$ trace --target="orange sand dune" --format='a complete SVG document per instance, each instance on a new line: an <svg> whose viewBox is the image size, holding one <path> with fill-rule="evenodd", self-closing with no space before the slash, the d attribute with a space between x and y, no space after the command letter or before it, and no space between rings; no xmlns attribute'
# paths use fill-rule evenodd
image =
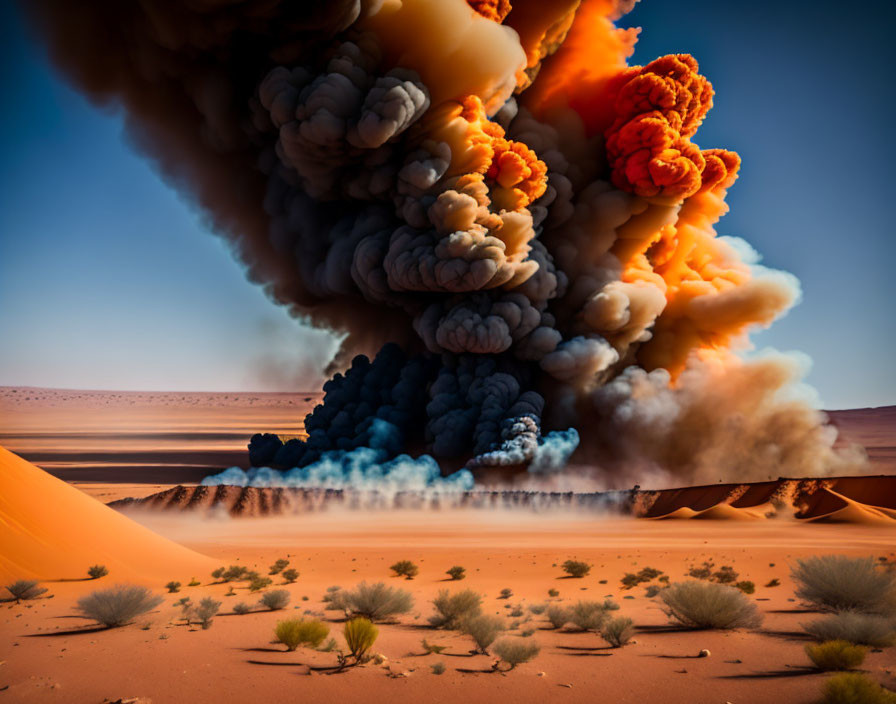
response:
<svg viewBox="0 0 896 704"><path fill-rule="evenodd" d="M896 525L896 510L872 506L861 503L829 489L823 488L817 492L817 497L812 506L797 516L812 522L873 524L878 523Z"/></svg>
<svg viewBox="0 0 896 704"><path fill-rule="evenodd" d="M655 520L676 519L715 520L738 521L748 521L763 520L766 516L761 508L753 509L738 508L726 503L720 503L698 512L684 506L664 515L656 516Z"/></svg>
<svg viewBox="0 0 896 704"><path fill-rule="evenodd" d="M7 581L21 578L70 579L85 577L88 566L98 563L106 565L113 578L155 579L172 574L205 574L215 566L210 559L168 540L106 506L5 449L0 448L0 527L2 531L0 542L0 579Z"/></svg>

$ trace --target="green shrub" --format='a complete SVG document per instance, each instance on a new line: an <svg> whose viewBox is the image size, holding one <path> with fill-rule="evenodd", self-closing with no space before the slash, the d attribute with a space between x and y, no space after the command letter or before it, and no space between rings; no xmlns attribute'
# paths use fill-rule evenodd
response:
<svg viewBox="0 0 896 704"><path fill-rule="evenodd" d="M294 583L298 578L300 574L296 569L291 568L285 569L282 573L284 580L288 583Z"/></svg>
<svg viewBox="0 0 896 704"><path fill-rule="evenodd" d="M289 561L281 558L275 561L275 563L271 565L269 571L269 575L275 575L281 572L289 565Z"/></svg>
<svg viewBox="0 0 896 704"><path fill-rule="evenodd" d="M344 627L343 634L350 653L354 657L356 661L360 661L370 649L376 640L378 635L378 628L372 622L365 618L354 618L346 623Z"/></svg>
<svg viewBox="0 0 896 704"><path fill-rule="evenodd" d="M289 619L277 623L274 633L277 641L286 645L288 651L295 651L298 647L303 646L314 648L320 645L329 633L329 627L319 620Z"/></svg>
<svg viewBox="0 0 896 704"><path fill-rule="evenodd" d="M440 662L434 663L431 666L432 673L436 675L440 675L444 673L446 669L444 662Z"/></svg>
<svg viewBox="0 0 896 704"><path fill-rule="evenodd" d="M38 581L34 580L19 580L6 586L6 590L9 591L16 603L20 603L23 600L32 600L47 592L47 588L40 587Z"/></svg>
<svg viewBox="0 0 896 704"><path fill-rule="evenodd" d="M797 586L796 596L823 611L852 611L890 615L896 613L896 573L878 568L873 557L858 558L836 555L823 555L798 560L792 571L792 577Z"/></svg>
<svg viewBox="0 0 896 704"><path fill-rule="evenodd" d="M444 646L435 644L430 644L425 638L420 642L423 648L427 654L441 654L448 646Z"/></svg>
<svg viewBox="0 0 896 704"><path fill-rule="evenodd" d="M96 564L92 566L87 569L88 575L91 579L97 579L104 576L108 575L108 569L103 565Z"/></svg>
<svg viewBox="0 0 896 704"><path fill-rule="evenodd" d="M401 560L392 565L390 569L394 572L396 576L404 576L406 579L410 580L417 576L419 572L418 566L409 560Z"/></svg>
<svg viewBox="0 0 896 704"><path fill-rule="evenodd" d="M395 587L388 586L381 582L373 584L362 582L353 590L340 590L329 592L330 604L344 611L345 615L350 618L361 616L375 622L386 620L411 611L414 603L412 595L408 591Z"/></svg>
<svg viewBox="0 0 896 704"><path fill-rule="evenodd" d="M566 560L562 565L562 570L572 577L577 578L581 578L589 574L591 569L592 565L582 561Z"/></svg>
<svg viewBox="0 0 896 704"><path fill-rule="evenodd" d="M578 628L585 631L599 631L607 619L612 602L607 601L603 602L583 601L579 601L571 607L569 620Z"/></svg>
<svg viewBox="0 0 896 704"><path fill-rule="evenodd" d="M179 592L181 585L180 581L171 581L165 585L169 593L175 593Z"/></svg>
<svg viewBox="0 0 896 704"><path fill-rule="evenodd" d="M737 581L738 573L731 566L723 566L712 575L712 580L718 583L725 584L731 584Z"/></svg>
<svg viewBox="0 0 896 704"><path fill-rule="evenodd" d="M453 594L446 590L440 590L437 596L432 602L436 610L436 614L429 619L431 625L436 627L454 630L459 628L462 622L480 614L482 601L481 596L472 590L464 590Z"/></svg>
<svg viewBox="0 0 896 704"><path fill-rule="evenodd" d="M279 590L275 590L265 593L261 598L259 602L270 610L279 610L285 608L290 601L290 593L286 590L283 589Z"/></svg>
<svg viewBox="0 0 896 704"><path fill-rule="evenodd" d="M215 580L223 579L223 576L225 572L226 567L219 567L212 572L211 575Z"/></svg>
<svg viewBox="0 0 896 704"><path fill-rule="evenodd" d="M249 590L252 592L260 591L266 588L272 584L272 579L268 577L255 576L251 580L249 584Z"/></svg>
<svg viewBox="0 0 896 704"><path fill-rule="evenodd" d="M868 676L858 673L841 673L828 678L823 686L821 704L896 704L896 694L882 687Z"/></svg>
<svg viewBox="0 0 896 704"><path fill-rule="evenodd" d="M660 592L660 598L666 606L665 610L668 616L686 627L698 629L726 629L758 627L763 619L755 605L746 598L743 593L732 587L721 584L693 581L679 583L674 583Z"/></svg>
<svg viewBox="0 0 896 704"><path fill-rule="evenodd" d="M118 585L107 589L94 591L80 598L76 605L76 611L86 617L94 620L107 627L119 627L131 622L134 618L150 611L163 602L162 597L153 594L145 587L133 585Z"/></svg>
<svg viewBox="0 0 896 704"><path fill-rule="evenodd" d="M620 580L623 587L628 588L632 588L638 585L641 581L637 574L631 573L625 573L621 580Z"/></svg>
<svg viewBox="0 0 896 704"><path fill-rule="evenodd" d="M494 643L493 648L496 655L504 662L508 664L510 670L514 669L517 665L527 662L535 658L540 651L540 645L530 638L510 637L506 637L501 639Z"/></svg>
<svg viewBox="0 0 896 704"><path fill-rule="evenodd" d="M488 653L488 648L502 631L507 629L503 620L499 617L489 615L481 614L465 620L462 624L462 631L471 636L475 643L479 652L484 654Z"/></svg>
<svg viewBox="0 0 896 704"><path fill-rule="evenodd" d="M554 629L559 629L572 620L571 610L567 607L558 605L552 605L547 608L546 613L547 618Z"/></svg>
<svg viewBox="0 0 896 704"><path fill-rule="evenodd" d="M743 581L739 581L734 584L734 587L738 589L745 594L753 594L755 591L755 586L754 582L747 580Z"/></svg>
<svg viewBox="0 0 896 704"><path fill-rule="evenodd" d="M708 580L711 578L714 565L711 561L704 561L703 566L695 566L690 568L687 575L695 579Z"/></svg>
<svg viewBox="0 0 896 704"><path fill-rule="evenodd" d="M852 670L861 665L865 658L867 652L866 648L848 642L844 640L834 640L816 644L805 645L806 654L817 668L825 671L840 670Z"/></svg>
<svg viewBox="0 0 896 704"><path fill-rule="evenodd" d="M450 576L452 580L457 581L461 580L465 578L465 568L460 566L454 566L445 572Z"/></svg>
<svg viewBox="0 0 896 704"><path fill-rule="evenodd" d="M210 597L206 597L201 600L195 610L195 615L196 619L201 625L202 629L208 629L211 625L213 617L217 614L221 606L221 602L215 600Z"/></svg>
<svg viewBox="0 0 896 704"><path fill-rule="evenodd" d="M633 623L632 619L625 617L615 617L606 622L601 630L601 637L614 648L622 647L629 642L634 633Z"/></svg>
<svg viewBox="0 0 896 704"><path fill-rule="evenodd" d="M818 641L843 640L853 643L879 648L892 646L896 641L896 621L880 615L848 612L840 612L809 623L802 624L803 629Z"/></svg>
<svg viewBox="0 0 896 704"><path fill-rule="evenodd" d="M513 596L513 591L509 588L505 588L501 590L499 597L501 599L508 599Z"/></svg>
<svg viewBox="0 0 896 704"><path fill-rule="evenodd" d="M243 602L240 602L233 606L233 611L235 614L242 615L249 613L251 610L251 606Z"/></svg>

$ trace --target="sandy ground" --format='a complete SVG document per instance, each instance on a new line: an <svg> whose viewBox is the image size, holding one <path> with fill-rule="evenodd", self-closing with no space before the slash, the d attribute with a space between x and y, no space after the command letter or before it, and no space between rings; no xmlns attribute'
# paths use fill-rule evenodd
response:
<svg viewBox="0 0 896 704"><path fill-rule="evenodd" d="M894 530L864 526L797 525L786 520L758 524L655 521L613 518L542 516L526 513L443 512L439 513L392 512L375 514L332 512L297 517L241 520L151 515L137 517L147 526L219 561L263 568L283 556L301 573L297 584L286 586L293 598L287 612L231 615L233 603L257 601L242 585L231 598L205 574L201 585L167 597L165 605L132 625L109 631L94 631L71 611L76 597L97 586L96 582L50 582L53 598L0 607L0 687L7 702L100 702L105 697L144 696L155 702L285 701L528 702L657 702L808 703L815 699L825 676L801 669L807 664L799 624L811 618L793 598L788 565L800 556L830 552L894 557ZM543 617L533 617L520 628L533 628L543 651L537 659L505 675L486 672L494 659L470 654L470 638L427 628L433 595L445 588L471 588L485 595L486 610L506 614L512 606L544 603L553 587L564 602L613 596L638 626L637 643L614 651L593 634L549 631ZM351 586L362 580L381 580L413 591L416 609L396 624L382 626L375 650L388 656L395 679L384 668L367 665L334 676L308 670L335 662L333 654L287 651L272 641L272 628L279 618L323 609L322 596L329 585ZM684 632L667 628L667 618L641 586L627 592L619 587L622 574L648 565L665 571L673 581L682 579L689 565L708 559L731 566L758 585L754 597L766 619L756 632ZM207 632L180 624L174 601L184 594L196 598L210 594L223 601L222 613ZM863 667L882 683L896 688L896 652L871 653ZM564 579L558 565L570 557L594 563L591 575L582 579ZM420 575L412 581L390 577L389 565L401 558L419 563ZM459 563L469 575L462 583L447 582L444 571ZM420 640L449 646L444 655L423 655ZM429 666L444 661L447 672L437 677ZM161 592L163 578L142 580ZM504 587L514 590L509 601L497 598ZM170 574L186 584L194 574ZM710 658L695 658L702 647L711 650ZM340 644L339 622L330 625ZM782 586L763 587L774 577ZM100 582L115 582L115 573Z"/></svg>

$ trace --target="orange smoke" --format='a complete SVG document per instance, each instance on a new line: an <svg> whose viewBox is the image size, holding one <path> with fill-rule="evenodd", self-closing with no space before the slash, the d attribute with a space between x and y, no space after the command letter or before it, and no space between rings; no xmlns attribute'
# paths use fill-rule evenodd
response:
<svg viewBox="0 0 896 704"><path fill-rule="evenodd" d="M510 0L467 0L467 2L476 13L488 19L499 23L503 22L505 18L511 10L511 5Z"/></svg>
<svg viewBox="0 0 896 704"><path fill-rule="evenodd" d="M608 83L605 99L617 116L605 133L607 154L612 182L620 189L646 197L655 197L677 201L695 194L704 186L703 173L708 169L706 182L708 187L726 187L734 181L739 160L738 155L722 150L702 151L690 141L712 105L713 89L708 80L699 74L697 61L688 54L662 56L643 67L634 67L622 72Z"/></svg>

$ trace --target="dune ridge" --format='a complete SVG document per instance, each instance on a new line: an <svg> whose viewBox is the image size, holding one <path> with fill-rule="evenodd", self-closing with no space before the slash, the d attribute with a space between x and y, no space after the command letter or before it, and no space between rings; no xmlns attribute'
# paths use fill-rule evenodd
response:
<svg viewBox="0 0 896 704"><path fill-rule="evenodd" d="M98 563L107 565L112 579L157 579L175 574L201 574L214 567L213 561L155 533L0 446L0 578L5 582L17 579L68 580L85 578L88 566Z"/></svg>

